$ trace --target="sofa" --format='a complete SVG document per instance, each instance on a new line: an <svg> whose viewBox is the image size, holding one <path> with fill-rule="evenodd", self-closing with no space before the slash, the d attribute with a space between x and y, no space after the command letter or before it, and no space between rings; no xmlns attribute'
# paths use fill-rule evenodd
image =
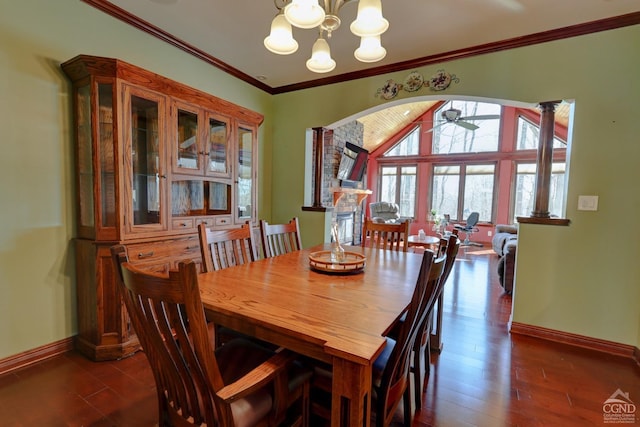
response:
<svg viewBox="0 0 640 427"><path fill-rule="evenodd" d="M511 294L513 290L516 253L517 247L517 225L512 225L498 224L495 229L495 233L492 242L492 248L499 258L497 270L498 273L499 283L503 288L506 293Z"/></svg>

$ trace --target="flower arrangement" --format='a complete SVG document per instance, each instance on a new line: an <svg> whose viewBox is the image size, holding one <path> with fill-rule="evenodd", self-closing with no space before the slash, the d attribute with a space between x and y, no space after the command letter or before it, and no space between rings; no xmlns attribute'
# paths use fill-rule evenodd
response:
<svg viewBox="0 0 640 427"><path fill-rule="evenodd" d="M448 226L447 216L440 216L435 209L432 209L430 213L432 214L430 219L433 223L432 230L437 234L443 236L445 235L447 224Z"/></svg>

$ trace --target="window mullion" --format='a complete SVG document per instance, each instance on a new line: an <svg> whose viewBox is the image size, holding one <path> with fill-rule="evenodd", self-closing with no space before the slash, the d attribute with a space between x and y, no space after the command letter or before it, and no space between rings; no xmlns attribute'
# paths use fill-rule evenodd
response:
<svg viewBox="0 0 640 427"><path fill-rule="evenodd" d="M401 201L402 193L401 195L402 183L401 184L402 176L402 166L398 165L397 167L396 165L396 198L395 203L399 206L401 205Z"/></svg>
<svg viewBox="0 0 640 427"><path fill-rule="evenodd" d="M460 222L465 219L463 214L464 210L465 181L466 181L466 163L459 163L460 170L459 187L458 204L458 208L457 217Z"/></svg>

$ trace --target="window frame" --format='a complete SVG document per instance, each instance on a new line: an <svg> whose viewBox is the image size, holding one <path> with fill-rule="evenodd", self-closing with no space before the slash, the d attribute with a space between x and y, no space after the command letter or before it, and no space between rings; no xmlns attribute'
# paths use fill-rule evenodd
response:
<svg viewBox="0 0 640 427"><path fill-rule="evenodd" d="M432 114L433 127L431 133L432 137L431 150L430 154L436 156L442 156L461 155L473 153L499 153L501 150L501 142L502 138L501 131L505 114L503 105L493 102L489 102L466 100L448 100L434 108ZM476 110L478 105L482 104L488 106L497 107L498 111L489 113L482 111L470 115L470 117L477 115L496 114L500 116L499 118L490 120L497 120L497 133L495 136L495 146L490 149L477 149L473 151L434 152L436 145L436 140L441 138L441 134L450 124L449 130L453 129L453 133L457 129L465 135L463 140L465 148L470 136L471 142L475 141L476 130L469 130L452 123L447 123L442 116L443 112L449 110L454 109L461 112L462 117L467 116L466 112L471 108L469 104L476 104ZM483 119L479 120L466 120L466 122L480 126L483 121L488 119ZM485 135L480 137L480 146L482 146Z"/></svg>
<svg viewBox="0 0 640 427"><path fill-rule="evenodd" d="M395 201L387 200L378 200L381 201L386 201L396 203L400 208L400 215L404 218L408 218L415 219L417 207L418 197L417 199L420 175L419 172L419 165L414 162L396 162L392 163L382 163L378 165L378 181L377 185L379 197L377 198L381 199L381 194L383 186L382 181L386 175L382 172L384 168L396 168L395 178L396 176L395 191ZM409 215L403 214L402 209L403 204L401 200L402 194L402 179L403 175L402 170L406 167L410 167L415 168L415 184L412 196L413 212Z"/></svg>
<svg viewBox="0 0 640 427"><path fill-rule="evenodd" d="M513 167L513 177L509 210L509 219L515 223L517 216L529 216L530 212L525 215L516 215L517 189L518 175L522 175L526 174L518 172L518 165L533 165L537 171L537 162L534 160L515 160ZM564 188L562 202L562 215L566 210L566 187L567 167L566 158L558 159L554 158L551 167L552 181L554 173L553 170L555 165L560 164L564 164L564 171L562 172L563 178L563 186ZM537 176L536 171L532 173L526 173L527 175L532 175L535 181ZM563 216L551 213L551 206L549 206L552 217L561 217ZM534 195L533 203L535 203L535 187L534 190ZM557 176L560 173L556 172ZM551 202L551 196L550 198L550 204Z"/></svg>
<svg viewBox="0 0 640 427"><path fill-rule="evenodd" d="M478 161L436 161L430 162L431 168L431 176L429 185L429 189L428 212L431 212L433 208L433 202L435 179L436 175L435 171L436 167L451 166L459 167L458 197L455 215L450 212L445 212L449 214L451 222L464 222L468 218L464 216L465 202L466 179L468 175L476 175L467 173L467 167L472 166L493 165L493 181L491 201L491 211L489 220L481 218L479 223L495 223L498 185L499 181L498 170L499 172L499 162L496 158L492 160ZM443 212L438 212L439 215L445 213ZM445 157L451 155L441 155Z"/></svg>
<svg viewBox="0 0 640 427"><path fill-rule="evenodd" d="M410 128L391 146L382 154L381 158L403 158L419 156L420 154L420 147L422 127L419 125L417 125L411 128ZM414 134L417 141L417 152L412 154L402 154L398 155L390 154L390 152L399 147L404 143L408 143L408 141Z"/></svg>
<svg viewBox="0 0 640 427"><path fill-rule="evenodd" d="M529 126L537 128L539 132L540 127L538 123L537 125L529 116L521 113L516 115L515 120L515 130L514 147L514 151L518 153L537 151L538 147L536 146L532 148L519 148L519 144L521 140L520 134L521 126L520 122L522 121L526 122ZM553 141L554 141L553 148L554 152L557 150L566 150L567 145L567 141L559 136L554 132Z"/></svg>

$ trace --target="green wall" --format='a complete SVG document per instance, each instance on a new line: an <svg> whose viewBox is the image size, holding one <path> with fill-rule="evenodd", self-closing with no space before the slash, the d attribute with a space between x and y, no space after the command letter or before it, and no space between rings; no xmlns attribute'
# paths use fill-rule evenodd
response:
<svg viewBox="0 0 640 427"><path fill-rule="evenodd" d="M259 134L260 178L258 210L267 218L270 211L271 96L183 52L109 16L77 0L0 0L0 126L2 130L0 167L0 359L76 335L75 261L71 241L75 234L74 186L71 120L70 84L59 67L60 63L80 54L85 54L117 58L181 82L266 115Z"/></svg>
<svg viewBox="0 0 640 427"><path fill-rule="evenodd" d="M571 221L570 227L531 225L521 226L514 300L513 321L640 347L640 264L636 259L640 253L640 232L635 225L635 214L640 211L640 169L637 165L640 158L640 119L638 71L640 67L640 25L606 32L440 64L419 69L423 75L430 76L441 68L461 79L439 94L423 88L411 98L404 91L393 102L427 96L472 96L531 103L564 99L575 101L574 129L570 159L567 216ZM378 108L386 102L374 95L389 77L400 83L410 70L401 72L275 96L273 169L279 172L273 179L273 217L286 220L303 202L303 183L298 179L305 168L300 162L304 151L303 134L307 127L326 125L371 108ZM304 212L301 217L303 237L313 236L304 245L320 242L325 219L322 214ZM578 195L599 195L599 208L597 212L576 211Z"/></svg>
<svg viewBox="0 0 640 427"><path fill-rule="evenodd" d="M0 127L3 131L0 175L0 359L75 335L76 329L74 255L70 245L75 227L71 125L70 85L58 65L80 53L118 58L265 114L265 121L260 130L259 212L261 217L277 222L300 216L305 247L324 239L325 215L302 211L305 138L305 129L330 124L386 102L373 95L389 77L401 82L409 71L273 96L260 91L77 0L0 0ZM427 77L442 68L460 77L444 94L532 102L575 98L575 122L570 163L567 216L573 221L569 227L521 226L514 317L515 321L640 347L640 263L634 261L640 252L640 233L634 226L634 213L640 211L640 193L635 187L640 180L639 108L636 99L640 99L637 72L640 67L640 26L420 68ZM598 212L577 212L576 207L578 194L599 195L600 204ZM440 95L422 88L415 96ZM405 92L399 98L410 99Z"/></svg>

